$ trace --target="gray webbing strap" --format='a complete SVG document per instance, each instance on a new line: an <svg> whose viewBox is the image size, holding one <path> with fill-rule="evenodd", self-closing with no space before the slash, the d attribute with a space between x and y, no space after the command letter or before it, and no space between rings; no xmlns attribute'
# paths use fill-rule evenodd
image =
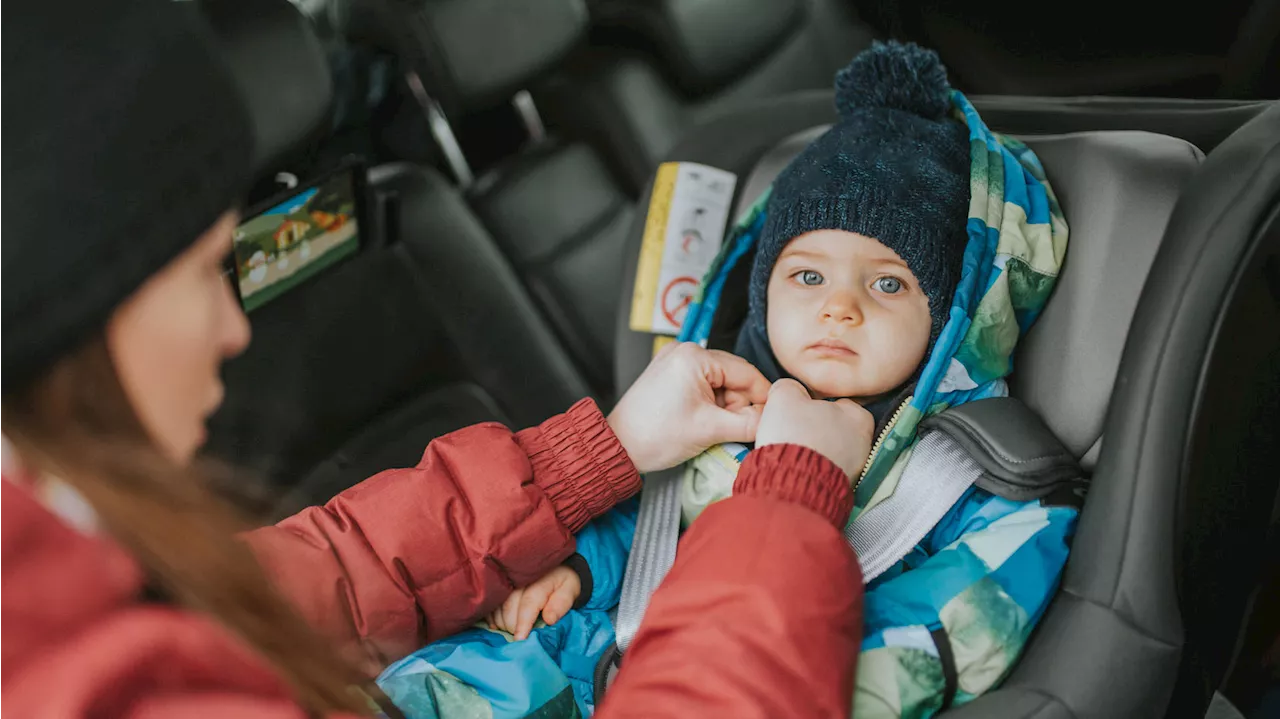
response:
<svg viewBox="0 0 1280 719"><path fill-rule="evenodd" d="M649 600L673 564L679 535L681 507L680 497L683 466L646 476L641 494L635 534L624 576L615 626L618 648L625 652L638 630Z"/></svg>
<svg viewBox="0 0 1280 719"><path fill-rule="evenodd" d="M845 529L845 536L858 558L863 574L864 583L868 583L902 559L928 534L983 472L981 467L966 450L944 432L934 431L922 436L913 449L909 462L891 496L862 514Z"/></svg>

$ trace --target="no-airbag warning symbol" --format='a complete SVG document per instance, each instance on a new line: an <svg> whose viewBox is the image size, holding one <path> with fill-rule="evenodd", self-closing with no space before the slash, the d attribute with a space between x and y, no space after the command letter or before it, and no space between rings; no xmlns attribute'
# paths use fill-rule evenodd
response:
<svg viewBox="0 0 1280 719"><path fill-rule="evenodd" d="M671 280L663 290L661 305L663 315L669 322L677 327L681 326L690 305L697 287L697 282L694 278L687 276L681 276Z"/></svg>

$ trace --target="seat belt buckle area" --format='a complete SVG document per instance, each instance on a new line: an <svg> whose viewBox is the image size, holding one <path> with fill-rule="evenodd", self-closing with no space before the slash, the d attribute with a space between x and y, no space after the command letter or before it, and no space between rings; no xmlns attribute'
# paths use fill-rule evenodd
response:
<svg viewBox="0 0 1280 719"><path fill-rule="evenodd" d="M960 404L921 422L921 432L940 431L962 446L984 470L974 485L1003 498L1021 502L1039 499L1048 504L1082 507L1088 484L1088 474L1073 455L1035 412L1019 399L1011 397L996 397Z"/></svg>

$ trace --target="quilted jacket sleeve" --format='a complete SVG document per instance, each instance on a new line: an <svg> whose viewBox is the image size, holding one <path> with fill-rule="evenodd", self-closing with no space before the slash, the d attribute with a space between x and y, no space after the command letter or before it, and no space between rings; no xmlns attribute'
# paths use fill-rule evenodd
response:
<svg viewBox="0 0 1280 719"><path fill-rule="evenodd" d="M861 629L862 580L860 566L839 530L854 502L847 478L833 463L808 449L778 444L750 453L739 474L733 496L708 507L681 538L674 566L654 595L617 678L595 715L601 719L666 716L726 717L771 719L825 717L848 718Z"/></svg>
<svg viewBox="0 0 1280 719"><path fill-rule="evenodd" d="M527 585L574 552L573 532L640 489L636 470L594 403L585 399L565 414L550 419L538 427L514 434L499 424L486 424L464 429L431 442L416 468L385 471L343 492L323 506L310 508L277 524L247 534L247 541L279 588L311 622L357 659L377 666L456 631L498 606L514 587Z"/></svg>
<svg viewBox="0 0 1280 719"><path fill-rule="evenodd" d="M898 567L869 586L865 598L866 625L858 667L854 714L858 719L930 717L951 705L960 705L995 687L1009 671L1056 590L1068 553L1068 544L1076 526L1077 509L1064 506L1046 506L1039 500L1023 503L1006 500L972 487L924 540Z"/></svg>

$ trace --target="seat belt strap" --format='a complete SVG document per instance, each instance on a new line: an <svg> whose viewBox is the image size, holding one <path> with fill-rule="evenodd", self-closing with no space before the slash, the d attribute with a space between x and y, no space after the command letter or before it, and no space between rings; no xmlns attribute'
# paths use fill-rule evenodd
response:
<svg viewBox="0 0 1280 719"><path fill-rule="evenodd" d="M679 535L681 504L680 499L683 465L646 476L641 494L633 545L626 565L615 626L618 648L625 652L638 630L649 600L673 564Z"/></svg>
<svg viewBox="0 0 1280 719"><path fill-rule="evenodd" d="M966 449L944 432L934 431L921 437L912 450L911 457L891 496L862 514L845 528L845 537L856 554L863 573L864 583L868 583L896 564L916 547L982 474L983 470Z"/></svg>

